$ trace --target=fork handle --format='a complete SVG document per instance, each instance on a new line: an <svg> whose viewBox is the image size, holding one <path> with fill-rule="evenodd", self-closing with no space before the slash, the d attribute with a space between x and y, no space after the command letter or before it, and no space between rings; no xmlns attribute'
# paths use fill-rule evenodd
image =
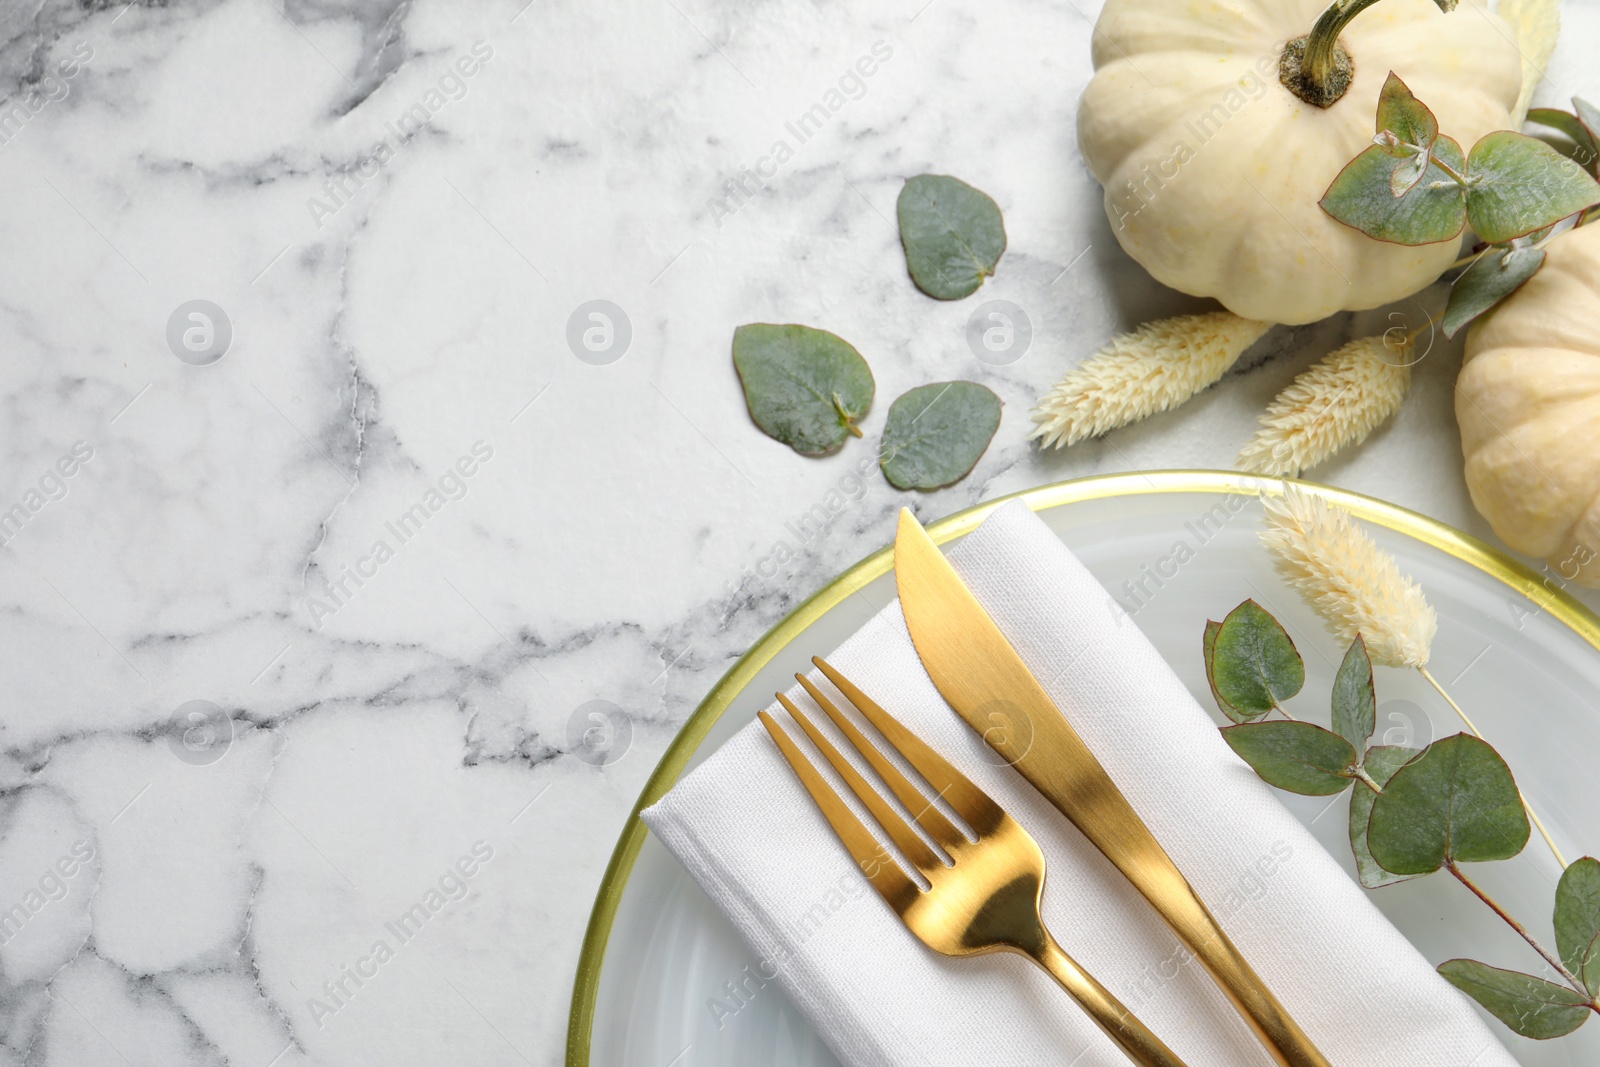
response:
<svg viewBox="0 0 1600 1067"><path fill-rule="evenodd" d="M1043 968L1089 1015L1105 1034L1121 1048L1130 1061L1143 1067L1186 1067L1183 1061L1174 1053L1106 988L1067 954L1046 931L1042 942L1023 953Z"/></svg>

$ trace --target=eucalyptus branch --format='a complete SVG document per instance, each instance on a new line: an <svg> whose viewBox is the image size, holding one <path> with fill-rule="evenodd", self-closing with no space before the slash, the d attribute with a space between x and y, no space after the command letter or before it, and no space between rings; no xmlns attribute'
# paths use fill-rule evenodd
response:
<svg viewBox="0 0 1600 1067"><path fill-rule="evenodd" d="M1365 784L1376 794L1383 794L1384 790L1382 785L1371 777L1365 768L1360 765L1356 765L1353 769L1356 777Z"/></svg>
<svg viewBox="0 0 1600 1067"><path fill-rule="evenodd" d="M1453 876L1514 930L1524 940L1576 991L1590 999L1589 1007L1600 1015L1600 1001L1591 996L1582 980L1571 972L1558 957L1544 946L1517 920L1484 890L1469 878L1454 860L1446 860L1445 867Z"/></svg>

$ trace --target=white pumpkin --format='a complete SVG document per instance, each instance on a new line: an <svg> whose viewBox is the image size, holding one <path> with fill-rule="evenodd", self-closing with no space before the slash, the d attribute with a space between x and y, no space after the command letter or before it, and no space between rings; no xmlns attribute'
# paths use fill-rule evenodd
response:
<svg viewBox="0 0 1600 1067"><path fill-rule="evenodd" d="M1510 547L1546 559L1562 580L1600 587L1600 333L1600 224L1591 224L1557 237L1548 247L1546 263L1530 280L1470 329L1456 396L1467 483L1475 506Z"/></svg>
<svg viewBox="0 0 1600 1067"><path fill-rule="evenodd" d="M1510 29L1480 0L1467 0L1447 15L1431 0L1383 0L1355 17L1339 38L1353 64L1353 80L1344 96L1325 109L1304 102L1280 83L1278 69L1285 43L1308 34L1328 0L1107 0L1093 36L1094 74L1079 105L1078 135L1083 157L1103 187L1112 229L1123 248L1159 281L1189 294L1212 297L1245 318L1292 324L1313 322L1340 310L1371 308L1402 298L1432 283L1458 255L1458 241L1409 248L1375 240L1328 217L1317 203L1344 165L1372 142L1378 96L1393 69L1437 116L1441 131L1468 150L1484 133L1508 127L1521 84L1521 61Z"/></svg>

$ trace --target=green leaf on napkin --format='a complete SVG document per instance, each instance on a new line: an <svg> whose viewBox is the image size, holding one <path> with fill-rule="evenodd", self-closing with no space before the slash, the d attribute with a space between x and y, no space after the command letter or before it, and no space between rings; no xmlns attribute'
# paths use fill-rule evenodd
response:
<svg viewBox="0 0 1600 1067"><path fill-rule="evenodd" d="M959 300L975 291L993 271L1007 244L1001 211L991 197L954 177L921 174L906 181L897 201L898 222L910 274L918 289L939 300Z"/></svg>
<svg viewBox="0 0 1600 1067"><path fill-rule="evenodd" d="M800 325L762 324L741 325L734 332L732 352L751 415L762 431L804 455L819 456L839 450L848 435L862 436L856 424L871 406L876 385L868 365L855 348L833 333Z"/></svg>
<svg viewBox="0 0 1600 1067"><path fill-rule="evenodd" d="M1208 676L1223 712L1238 721L1245 722L1260 718L1300 691L1305 681L1304 664L1290 637L1276 619L1252 600L1245 600L1226 617L1214 639L1212 656L1208 665Z"/></svg>
<svg viewBox="0 0 1600 1067"><path fill-rule="evenodd" d="M1394 774L1374 803L1367 832L1372 858L1392 874L1420 875L1430 873L1449 863L1508 859L1520 853L1529 839L1530 825L1511 771L1491 746L1476 737L1459 734L1436 741Z"/></svg>
<svg viewBox="0 0 1600 1067"><path fill-rule="evenodd" d="M1348 786L1357 756L1355 749L1344 738L1313 724L1295 721L1274 720L1227 727L1220 732L1228 743L1268 784L1302 795L1325 796L1336 794Z"/></svg>
<svg viewBox="0 0 1600 1067"><path fill-rule="evenodd" d="M952 484L970 472L988 446L1000 423L1001 401L990 389L972 382L956 381L925 385L906 392L891 405L882 439L880 465L888 481L899 489L931 490Z"/></svg>
<svg viewBox="0 0 1600 1067"><path fill-rule="evenodd" d="M1358 635L1347 652L1336 675L1332 696L1332 722L1334 731L1352 744L1358 753L1363 750L1374 732L1376 723L1376 705L1371 661L1363 639Z"/></svg>
<svg viewBox="0 0 1600 1067"><path fill-rule="evenodd" d="M1378 794L1364 781L1358 780L1352 792L1349 816L1349 835L1360 882L1366 888L1373 889L1409 880L1411 875L1397 875L1385 870L1373 859L1368 842L1368 833L1371 811ZM1400 746L1375 746L1366 752L1363 762L1367 775L1381 787L1386 787L1395 772L1419 754L1419 750Z"/></svg>
<svg viewBox="0 0 1600 1067"><path fill-rule="evenodd" d="M1592 857L1583 857L1570 865L1563 874L1557 888L1554 916L1554 926L1559 956L1568 970L1583 976L1591 993L1600 993L1600 987L1584 972L1600 931L1600 862ZM1600 980L1600 973L1592 977Z"/></svg>
<svg viewBox="0 0 1600 1067"><path fill-rule="evenodd" d="M1584 997L1573 989L1528 974L1496 968L1469 959L1452 959L1440 965L1437 971L1459 989L1466 993L1518 1035L1538 1040L1557 1038L1573 1032L1587 1021L1590 1009Z"/></svg>

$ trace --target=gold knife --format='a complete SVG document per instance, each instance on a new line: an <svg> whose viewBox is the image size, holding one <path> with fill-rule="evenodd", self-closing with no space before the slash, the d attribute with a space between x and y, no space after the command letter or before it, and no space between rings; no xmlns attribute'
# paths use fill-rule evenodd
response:
<svg viewBox="0 0 1600 1067"><path fill-rule="evenodd" d="M901 608L918 655L944 699L1067 818L1127 877L1203 964L1281 1067L1331 1067L1248 964L1140 817L910 511L902 509L895 548L895 573ZM1006 709L1028 729L996 729L995 710Z"/></svg>

